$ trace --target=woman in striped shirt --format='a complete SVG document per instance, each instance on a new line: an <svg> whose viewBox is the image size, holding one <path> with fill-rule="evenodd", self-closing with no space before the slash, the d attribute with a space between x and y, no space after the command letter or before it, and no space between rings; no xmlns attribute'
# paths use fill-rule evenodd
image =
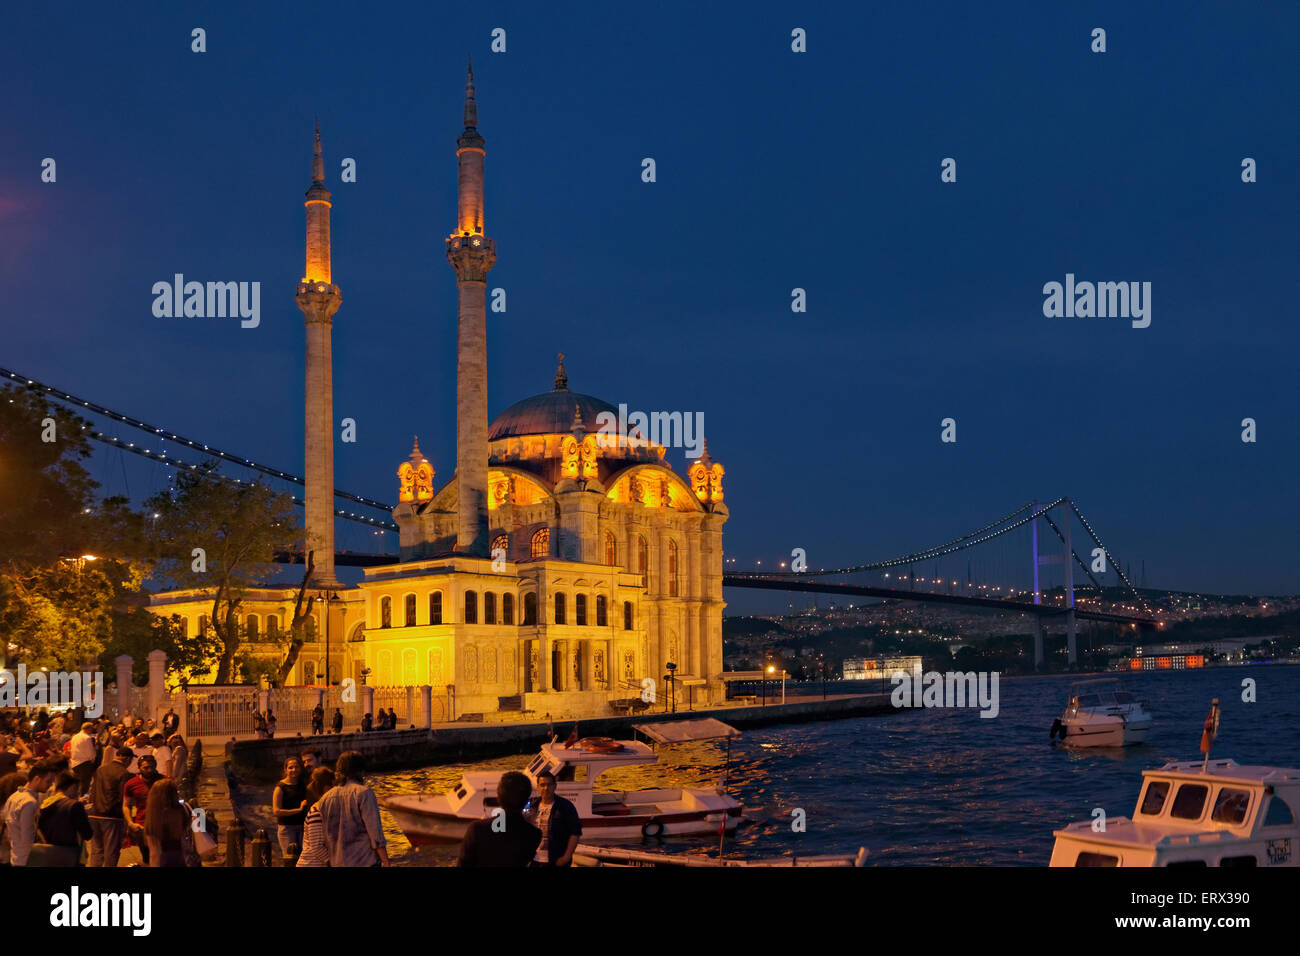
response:
<svg viewBox="0 0 1300 956"><path fill-rule="evenodd" d="M303 842L300 855L296 865L300 867L318 867L329 866L329 857L325 839L324 826L318 803L322 795L334 786L335 778L334 771L328 767L318 767L313 770L310 782L307 788L307 799L309 807L304 823Z"/></svg>

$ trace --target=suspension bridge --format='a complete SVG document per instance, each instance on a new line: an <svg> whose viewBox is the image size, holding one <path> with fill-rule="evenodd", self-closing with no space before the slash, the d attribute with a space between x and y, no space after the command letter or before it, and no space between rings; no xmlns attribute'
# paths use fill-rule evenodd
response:
<svg viewBox="0 0 1300 956"><path fill-rule="evenodd" d="M1046 503L1030 502L993 522L936 545L883 560L829 569L729 571L723 574L723 587L946 605L1032 616L1035 664L1042 664L1044 625L1063 625L1069 664L1077 663L1077 624L1081 619L1148 629L1162 626L1118 561L1072 499L1060 497ZM199 470L207 465L181 456L190 453L253 472L257 477L242 478L217 472L221 479L246 484L264 479L299 487L306 485L301 476L154 425L2 367L0 378L38 393L85 418L91 415L105 419L103 426L89 422L84 426L87 437L109 448L144 459L171 470ZM371 529L367 547L338 551L335 565L361 567L395 563L397 555L374 547L374 536L396 531L391 504L335 488L335 500L351 507L335 507L335 517ZM1125 603L1102 600L1107 575L1118 580L1108 588L1125 595ZM951 572L953 561L967 561L964 583ZM288 563L302 562L302 554L282 553L276 559ZM971 568L978 559L985 573L977 584ZM111 433L114 429L129 429L136 441ZM1076 540L1083 540L1089 561L1076 550ZM1076 568L1089 583L1075 588ZM302 498L290 491L293 501L301 507ZM1076 539L1075 524L1085 533ZM987 557L1000 544L1003 551Z"/></svg>

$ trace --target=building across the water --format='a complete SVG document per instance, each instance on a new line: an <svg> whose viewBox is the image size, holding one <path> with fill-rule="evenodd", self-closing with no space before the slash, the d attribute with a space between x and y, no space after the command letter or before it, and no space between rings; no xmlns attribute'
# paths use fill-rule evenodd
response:
<svg viewBox="0 0 1300 956"><path fill-rule="evenodd" d="M880 679L887 678L900 671L909 675L922 666L922 658L918 656L883 656L879 657L845 659L843 663L843 679L848 680Z"/></svg>
<svg viewBox="0 0 1300 956"><path fill-rule="evenodd" d="M324 188L319 133L307 203L307 267L296 296L307 323L306 540L317 556L313 590L336 596L329 606L330 678L363 677L374 686L429 685L459 713L517 709L556 713L600 713L614 700L643 696L649 677L657 691L669 670L699 704L722 700L722 527L728 516L722 489L723 469L704 452L682 477L665 460L665 446L608 426L621 418L616 405L570 389L562 355L550 390L522 399L487 421L486 277L495 262L495 246L483 229L485 142L478 131L472 69L467 82L464 130L458 140L458 225L445 244L458 286L457 459L454 476L439 488L434 465L415 446L397 468L400 553L397 563L366 568L359 587L344 587L334 579L333 543L330 327L342 295L332 282L329 237L330 194ZM276 654L266 632L284 630L293 613L293 590L261 589L244 603L256 655ZM305 646L289 683L324 682L325 626L318 604L313 639ZM198 591L156 595L154 610L186 618L192 634L212 602Z"/></svg>

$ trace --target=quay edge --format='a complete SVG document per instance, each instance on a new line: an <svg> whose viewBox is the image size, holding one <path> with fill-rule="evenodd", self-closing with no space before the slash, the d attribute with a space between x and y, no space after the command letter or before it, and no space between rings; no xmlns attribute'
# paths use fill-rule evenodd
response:
<svg viewBox="0 0 1300 956"><path fill-rule="evenodd" d="M285 759L309 747L319 750L325 760L332 761L346 750L357 750L368 758L372 770L380 772L467 761L514 754L530 754L547 740L547 721L506 724L468 723L421 729L282 737L266 740L231 741L226 744L226 758L237 779L271 781L280 777ZM632 737L632 724L714 717L742 730L771 725L834 720L896 713L887 693L808 700L778 704L732 707L640 715L576 718L581 736ZM565 738L576 719L567 717L552 720L553 733Z"/></svg>

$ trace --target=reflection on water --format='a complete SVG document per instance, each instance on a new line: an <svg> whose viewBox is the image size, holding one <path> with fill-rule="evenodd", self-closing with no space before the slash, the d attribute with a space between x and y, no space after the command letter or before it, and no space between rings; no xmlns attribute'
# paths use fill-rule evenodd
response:
<svg viewBox="0 0 1300 956"><path fill-rule="evenodd" d="M660 764L621 768L600 777L600 788L713 787L726 774L729 791L745 804L745 823L726 843L728 855L760 856L852 852L865 845L871 863L900 865L1045 865L1051 852L1053 830L1103 808L1109 817L1131 815L1143 770L1171 760L1197 758L1201 726L1213 696L1222 700L1222 723L1213 755L1253 763L1300 766L1296 704L1300 697L1300 666L1276 666L1130 675L1126 686L1149 699L1157 719L1146 744L1118 750L1077 751L1050 747L1047 732L1062 708L1070 677L1003 679L999 718L980 719L978 710L929 710L889 716L755 729L732 741L729 770L724 740L662 747ZM457 766L437 766L376 776L370 781L378 794L445 791L466 771L522 769L529 757L516 755ZM388 815L383 816L396 865L446 865L455 859L456 847L410 847ZM717 853L717 840L671 840L655 845L672 852ZM1257 681L1257 704L1241 702L1241 681L1246 675ZM804 810L807 832L791 832L794 809Z"/></svg>

